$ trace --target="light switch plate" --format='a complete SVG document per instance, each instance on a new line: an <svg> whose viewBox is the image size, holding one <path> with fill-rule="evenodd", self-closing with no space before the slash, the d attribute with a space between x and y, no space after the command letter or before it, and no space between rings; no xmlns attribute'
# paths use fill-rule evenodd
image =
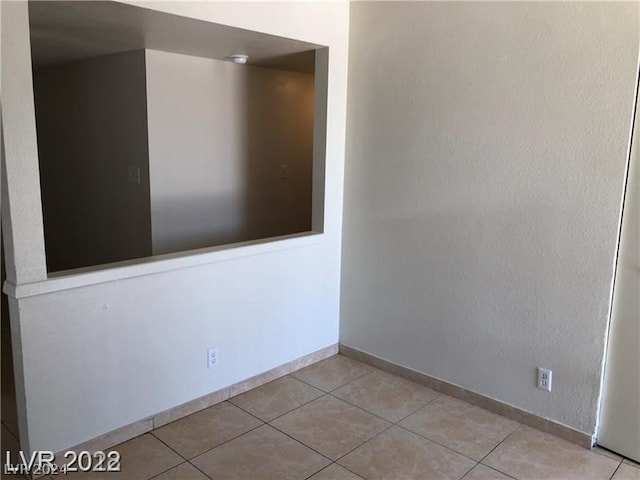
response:
<svg viewBox="0 0 640 480"><path fill-rule="evenodd" d="M139 184L141 183L140 172L140 167L139 167L135 165L129 165L128 168L127 174L128 182L134 184Z"/></svg>

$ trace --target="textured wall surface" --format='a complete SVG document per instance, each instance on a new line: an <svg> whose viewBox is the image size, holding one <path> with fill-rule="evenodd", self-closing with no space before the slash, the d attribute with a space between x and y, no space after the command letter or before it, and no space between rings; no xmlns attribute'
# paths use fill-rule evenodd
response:
<svg viewBox="0 0 640 480"><path fill-rule="evenodd" d="M148 50L146 59L148 98L152 229L154 255L307 231L311 230L311 208L314 82L313 75L285 71L158 51ZM280 179L280 165L287 165L287 179Z"/></svg>
<svg viewBox="0 0 640 480"><path fill-rule="evenodd" d="M7 279L12 282L28 282L40 280L46 277L45 255L38 167L37 146L33 93L31 89L32 79L29 42L28 15L25 2L2 2L1 58L3 134L5 139L5 159L14 159L14 161L6 160L3 164L2 181L4 182L2 190L2 219L5 243L5 252L9 258L20 257L20 262L7 262Z"/></svg>
<svg viewBox="0 0 640 480"><path fill-rule="evenodd" d="M615 252L638 60L638 3L504 3L360 2L351 4L348 120L341 307L341 343L464 387L589 433L595 428ZM539 365L553 370L553 392L535 389L535 368Z"/></svg>
<svg viewBox="0 0 640 480"><path fill-rule="evenodd" d="M331 52L329 62L324 210L324 234L311 239L293 239L268 248L244 247L231 257L225 251L201 255L203 263L180 269L172 259L160 261L157 272L149 275L144 264L121 267L119 279L109 278L108 270L101 275L79 274L71 278L45 279L44 256L28 243L25 252L15 252L19 270L29 274L32 261L44 272L36 286L18 283L18 291L42 288L11 302L12 323L19 401L26 404L28 412L20 412L22 450L61 450L260 373L337 342L338 336L339 293L349 11L347 2L315 3L174 2L158 3L141 2L141 6L328 46ZM2 20L16 27L11 40L26 47L12 50L1 62L19 66L12 71L15 76L30 74L26 3L2 3ZM32 206L40 204L35 165L33 175L11 175L10 199ZM6 82L3 76L3 99L32 95L30 82ZM25 158L7 145L7 165L17 172ZM206 348L219 347L219 362L215 369L206 369ZM28 230L33 218L22 218L18 205L14 205L16 226ZM18 130L35 143L35 124Z"/></svg>

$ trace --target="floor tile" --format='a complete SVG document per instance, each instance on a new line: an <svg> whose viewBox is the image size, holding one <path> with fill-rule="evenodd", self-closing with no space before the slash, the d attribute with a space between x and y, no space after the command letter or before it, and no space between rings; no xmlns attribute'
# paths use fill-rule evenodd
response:
<svg viewBox="0 0 640 480"><path fill-rule="evenodd" d="M342 465L368 480L387 479L418 480L459 479L474 466L475 462L463 456L437 444L398 427L394 426L338 461Z"/></svg>
<svg viewBox="0 0 640 480"><path fill-rule="evenodd" d="M156 429L200 411L223 402L229 399L229 388L223 388L192 400L173 407L158 413L153 416L153 424Z"/></svg>
<svg viewBox="0 0 640 480"><path fill-rule="evenodd" d="M376 370L332 392L333 395L382 417L394 423L400 420L440 395L439 393L413 382L388 373Z"/></svg>
<svg viewBox="0 0 640 480"><path fill-rule="evenodd" d="M373 370L373 367L341 355L336 355L327 359L292 373L291 375L326 392L331 391Z"/></svg>
<svg viewBox="0 0 640 480"><path fill-rule="evenodd" d="M638 468L640 468L640 463L639 463L627 458L626 457L623 461L623 463L634 466Z"/></svg>
<svg viewBox="0 0 640 480"><path fill-rule="evenodd" d="M244 380L234 384L229 387L229 396L234 397L282 377L287 375L290 371L290 366L285 364Z"/></svg>
<svg viewBox="0 0 640 480"><path fill-rule="evenodd" d="M533 480L559 478L566 480L577 479L575 480L609 479L617 467L619 462L604 456L585 449L548 434L521 425L517 430L513 433L489 455L483 460L484 464L522 480Z"/></svg>
<svg viewBox="0 0 640 480"><path fill-rule="evenodd" d="M466 402L443 395L400 422L400 426L434 441L472 458L479 461L518 427L518 423L474 406Z"/></svg>
<svg viewBox="0 0 640 480"><path fill-rule="evenodd" d="M153 480L208 480L210 479L195 467L188 463L184 463L162 474L153 478Z"/></svg>
<svg viewBox="0 0 640 480"><path fill-rule="evenodd" d="M334 463L309 478L308 480L362 480L362 477L357 475L343 467L335 463Z"/></svg>
<svg viewBox="0 0 640 480"><path fill-rule="evenodd" d="M156 438L150 434L144 434L108 450L120 452L121 458L121 472L76 472L56 476L56 478L68 478L74 480L107 480L111 479L134 480L147 480L159 474L168 470L184 461L182 458Z"/></svg>
<svg viewBox="0 0 640 480"><path fill-rule="evenodd" d="M468 473L464 476L462 480L510 480L514 477L510 477L482 464L478 464Z"/></svg>
<svg viewBox="0 0 640 480"><path fill-rule="evenodd" d="M17 438L19 438L19 431L17 413L17 406L15 392L15 388L13 384L2 383L1 390L1 401L0 410L2 413L2 422L9 431Z"/></svg>
<svg viewBox="0 0 640 480"><path fill-rule="evenodd" d="M0 478L16 478L16 475L5 475L3 472L6 459L7 451L11 459L10 463L15 466L19 461L19 454L20 446L18 441L15 437L4 424L1 425L0 436L1 455L2 461L0 467Z"/></svg>
<svg viewBox="0 0 640 480"><path fill-rule="evenodd" d="M286 376L271 382L233 398L230 402L265 421L269 421L290 411L323 395L325 393L297 379L289 376Z"/></svg>
<svg viewBox="0 0 640 480"><path fill-rule="evenodd" d="M631 465L626 463L622 463L617 470L611 480L640 480L640 468L637 468Z"/></svg>
<svg viewBox="0 0 640 480"><path fill-rule="evenodd" d="M11 452L12 456L16 455L19 449L19 443L17 439L13 433L3 424L0 427L0 441L2 449L2 458L4 461L5 455L5 451Z"/></svg>
<svg viewBox="0 0 640 480"><path fill-rule="evenodd" d="M592 451L599 454L603 455L619 462L623 460L622 456L616 453L606 449L599 446L595 446Z"/></svg>
<svg viewBox="0 0 640 480"><path fill-rule="evenodd" d="M219 445L262 424L262 422L228 402L224 402L162 427L152 433L186 458L191 458Z"/></svg>
<svg viewBox="0 0 640 480"><path fill-rule="evenodd" d="M384 420L377 417L332 396L326 395L287 414L275 420L271 424L280 430L334 460L340 457L368 440L378 433L386 429L390 424Z"/></svg>
<svg viewBox="0 0 640 480"><path fill-rule="evenodd" d="M193 459L192 463L214 479L236 480L300 480L308 477L330 463L328 459L279 432L268 425L264 425L256 429Z"/></svg>

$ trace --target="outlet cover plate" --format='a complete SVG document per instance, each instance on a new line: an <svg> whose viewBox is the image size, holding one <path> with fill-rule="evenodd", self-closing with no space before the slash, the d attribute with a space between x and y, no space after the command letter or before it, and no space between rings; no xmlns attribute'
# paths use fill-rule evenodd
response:
<svg viewBox="0 0 640 480"><path fill-rule="evenodd" d="M218 361L218 354L219 352L217 347L213 347L208 349L207 354L207 368L210 369L216 366L216 365Z"/></svg>
<svg viewBox="0 0 640 480"><path fill-rule="evenodd" d="M552 383L552 370L538 367L537 372L537 388L544 390L551 393Z"/></svg>

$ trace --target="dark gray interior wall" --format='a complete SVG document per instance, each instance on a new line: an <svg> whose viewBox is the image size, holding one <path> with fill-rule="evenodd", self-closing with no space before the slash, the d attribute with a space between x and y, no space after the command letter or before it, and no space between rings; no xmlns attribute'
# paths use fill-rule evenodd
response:
<svg viewBox="0 0 640 480"><path fill-rule="evenodd" d="M96 58L71 64L34 71L34 87L47 262L48 271L55 271L137 258L151 255L151 219L150 215L145 53L141 50ZM130 166L140 169L140 184L127 181Z"/></svg>

